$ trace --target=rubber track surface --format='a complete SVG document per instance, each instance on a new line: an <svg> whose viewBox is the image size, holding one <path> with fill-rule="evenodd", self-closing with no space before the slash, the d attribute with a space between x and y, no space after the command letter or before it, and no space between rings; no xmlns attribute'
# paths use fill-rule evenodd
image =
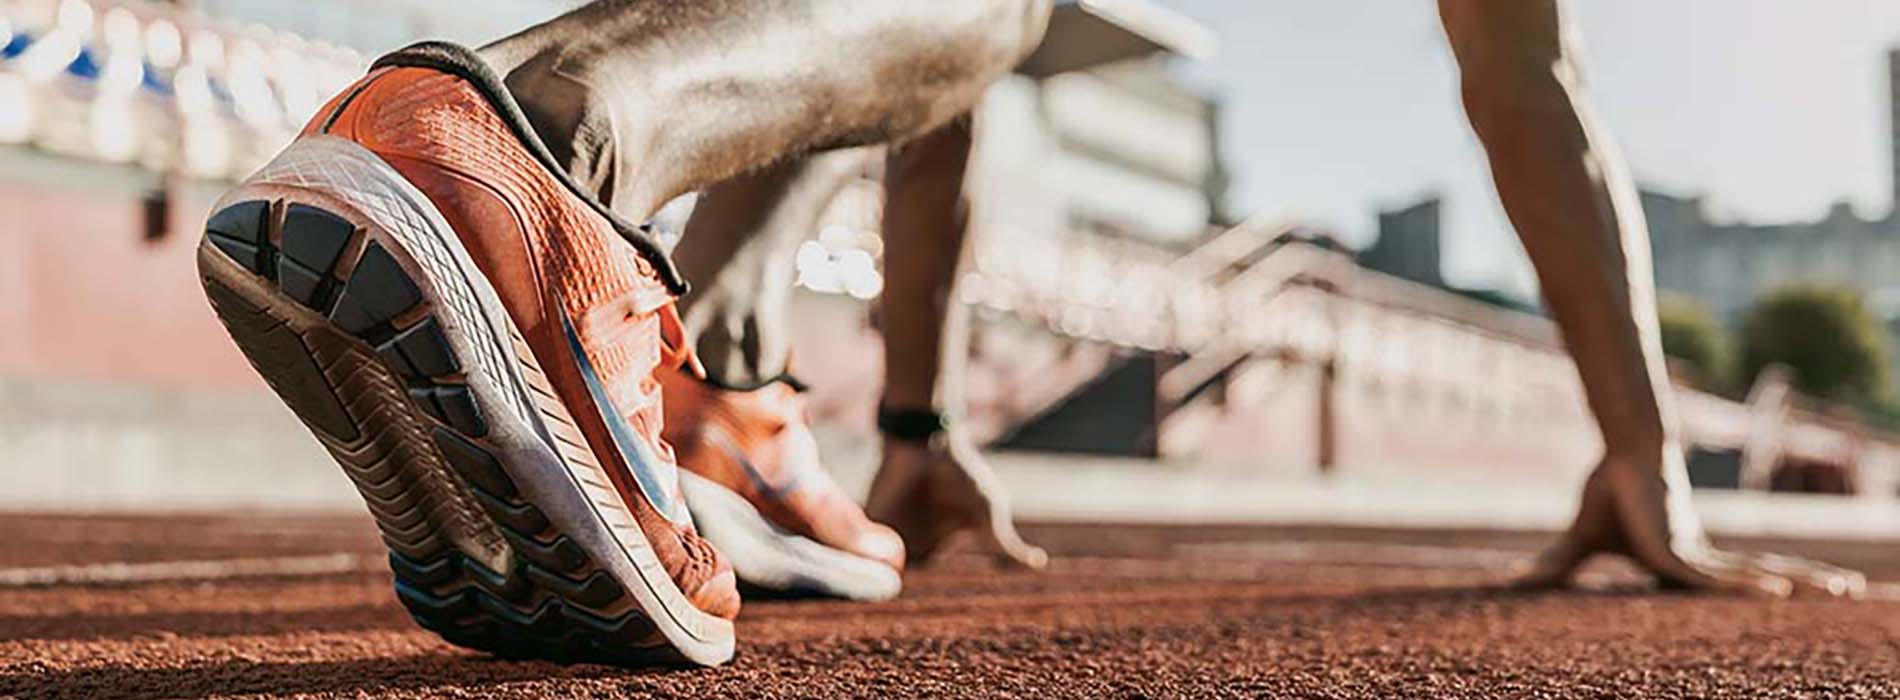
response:
<svg viewBox="0 0 1900 700"><path fill-rule="evenodd" d="M1058 555L1048 574L1000 572L963 549L909 579L904 598L880 605L749 599L741 618L739 657L719 669L631 671L599 665L509 661L452 647L412 623L390 591L377 530L367 517L245 516L151 517L0 516L14 546L0 550L0 567L351 553L362 569L318 576L0 589L0 695L27 698L554 697L1491 698L1900 698L1900 603L1708 598L1649 592L1619 566L1598 566L1592 592L1521 596L1488 588L1501 577L1496 554L1532 553L1546 535L1233 528L1032 526L1027 533ZM1859 567L1880 581L1900 580L1900 561L1890 543L1743 543Z"/></svg>

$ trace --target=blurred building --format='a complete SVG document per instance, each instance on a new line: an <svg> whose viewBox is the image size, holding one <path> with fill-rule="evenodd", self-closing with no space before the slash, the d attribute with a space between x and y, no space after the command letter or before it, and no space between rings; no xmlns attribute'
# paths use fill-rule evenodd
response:
<svg viewBox="0 0 1900 700"><path fill-rule="evenodd" d="M1118 236L1182 251L1205 237L1217 220L1228 180L1219 160L1218 101L1183 85L1158 57L1117 61L1101 66L1044 76L1023 72L1007 77L992 89L979 114L981 150L971 182L973 200L983 203L983 216L1020 232L1044 235Z"/></svg>
<svg viewBox="0 0 1900 700"><path fill-rule="evenodd" d="M1466 287L1452 284L1443 275L1443 201L1438 195L1432 195L1410 205L1379 212L1376 239L1371 243L1353 256L1357 264L1367 269L1454 293L1471 299L1512 311L1535 314L1544 313L1536 302L1503 290Z"/></svg>
<svg viewBox="0 0 1900 700"><path fill-rule="evenodd" d="M1645 191L1642 198L1651 234L1658 285L1663 292L1697 300L1709 306L1725 322L1734 325L1757 298L1778 288L1801 283L1824 283L1860 291L1873 311L1882 316L1890 332L1890 346L1900 351L1900 256L1900 206L1893 207L1884 217L1864 217L1845 202L1837 204L1822 218L1814 221L1773 223L1719 222L1711 219L1701 198ZM1893 151L1895 202L1900 204L1900 49L1889 53L1890 101L1894 115L1890 140ZM1900 354L1892 359L1894 369L1900 370Z"/></svg>
<svg viewBox="0 0 1900 700"><path fill-rule="evenodd" d="M1644 189L1640 197L1649 228L1655 271L1660 291L1705 303L1724 323L1736 324L1756 299L1778 288L1806 282L1841 286L1860 292L1889 327L1894 369L1900 373L1900 274L1900 207L1878 217L1863 216L1845 202L1834 205L1824 217L1813 221L1770 223L1719 221L1711 217L1702 198ZM1357 261L1368 268L1416 282L1449 289L1441 274L1440 202L1436 197L1379 214L1379 235L1375 242L1357 255ZM1892 87L1895 202L1900 202L1900 49L1889 54ZM1491 292L1453 289L1463 294L1521 309L1530 307Z"/></svg>
<svg viewBox="0 0 1900 700"><path fill-rule="evenodd" d="M1892 217L1863 218L1844 203L1834 206L1826 217L1816 221L1772 224L1711 222L1699 198L1687 198L1646 191L1642 199L1650 226L1659 286L1666 292L1703 301L1726 320L1735 321L1761 294L1796 283L1824 283L1851 288L1865 294L1875 309L1893 318L1900 310L1900 279L1893 272L1900 267L1900 222Z"/></svg>
<svg viewBox="0 0 1900 700"><path fill-rule="evenodd" d="M1358 263L1372 269L1423 284L1442 287L1446 285L1442 272L1441 220L1442 200L1435 196L1409 206L1378 213L1378 239L1357 255Z"/></svg>
<svg viewBox="0 0 1900 700"><path fill-rule="evenodd" d="M229 504L268 493L272 504L324 493L337 479L293 418L274 400L217 327L190 272L202 216L221 189L276 151L328 95L359 75L370 55L428 34L473 41L511 31L575 3L562 1L482 2L214 0L186 2L0 0L0 212L0 443L0 463L58 465L23 475L0 494L0 505L45 503L45 498L98 505L171 498ZM1162 342L1151 308L1124 303L1157 286L1103 285L1131 260L1143 261L1127 278L1159 268L1210 229L1225 182L1216 157L1214 101L1173 81L1154 56L1173 50L1206 50L1207 30L1142 1L1061 2L1049 45L995 93L987 113L977 179L1003 181L1017 168L1059 163L1056 175L1016 180L981 194L987 275L1016 283L998 300L1037 310L1023 336L1049 347L1039 325L1051 317L1078 334L1154 345ZM803 297L801 328L834 330L804 345L812 365L851 354L823 350L870 332L865 301L878 293L875 183L866 179L834 203L841 222L818 232L800 267L815 293ZM838 365L831 387L846 391L876 387L875 364ZM1017 243L1036 251L1041 265L1021 266ZM1091 371L1081 362L1068 375L1081 382ZM1008 386L991 371L978 384ZM984 334L993 348L1010 332ZM1046 377L1048 365L1026 367Z"/></svg>
<svg viewBox="0 0 1900 700"><path fill-rule="evenodd" d="M1381 242L1355 260L1324 236L1295 226L1227 225L1215 97L1181 84L1165 66L1168 54L1201 55L1212 45L1207 29L1141 0L1060 2L1046 44L980 106L978 148L969 183L975 210L974 262L958 299L977 312L972 364L963 384L974 432L1009 448L1087 451L1272 472L1535 468L1566 479L1593 460L1597 443L1573 372L1545 322L1439 289L1437 205L1429 202L1383 217ZM0 507L334 505L353 498L327 457L253 373L211 316L191 272L202 216L221 189L275 151L329 93L361 73L366 56L427 34L477 41L553 14L571 1L209 0L185 3L0 0L0 346L0 464L9 468ZM794 346L821 420L867 436L882 375L876 325L881 194L872 157L831 206L828 221L799 252ZM1890 473L1890 440L1796 414L1790 453L1872 474ZM1684 411L1705 444L1735 445L1747 418L1736 403L1704 396ZM1889 483L1873 477L1836 480L1864 493L1891 493Z"/></svg>
<svg viewBox="0 0 1900 700"><path fill-rule="evenodd" d="M962 287L963 300L980 310L966 394L977 433L993 438L1120 363L1126 353L1157 350L1178 343L1177 332L1199 325L1174 323L1178 305L1205 301L1206 286L1170 266L1220 228L1228 176L1219 158L1218 99L1186 85L1166 64L1174 57L1212 52L1212 32L1151 2L1059 2L1044 43L1016 72L998 81L978 109L975 153L966 185L973 207L973 266ZM799 282L810 293L797 300L797 348L831 347L830 353L800 352L798 373L819 387L813 394L820 417L844 425L869 426L881 375L873 306L882 241L877 233L883 197L874 166L845 189L830 208L826 224L800 252Z"/></svg>
<svg viewBox="0 0 1900 700"><path fill-rule="evenodd" d="M976 150L966 185L974 210L977 270L986 276L983 293L1049 296L1091 284L1126 255L1166 261L1200 242L1228 217L1221 211L1229 180L1219 156L1218 99L1186 85L1167 65L1174 56L1211 53L1214 41L1208 29L1146 1L1059 2L1043 46L990 90L976 112ZM882 193L873 167L865 179L846 189L832 208L830 235L817 236L834 258L857 248L877 257L876 233ZM808 290L837 291L829 275L811 275Z"/></svg>
<svg viewBox="0 0 1900 700"><path fill-rule="evenodd" d="M584 0L457 0L453 3L425 0L174 0L174 4L189 6L209 16L296 32L306 39L347 46L367 54L376 54L424 37L449 39L474 45L510 34L579 4Z"/></svg>

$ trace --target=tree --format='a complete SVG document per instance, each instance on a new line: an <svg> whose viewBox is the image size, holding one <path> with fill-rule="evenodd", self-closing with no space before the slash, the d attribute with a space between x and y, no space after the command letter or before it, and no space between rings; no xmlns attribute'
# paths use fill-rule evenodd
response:
<svg viewBox="0 0 1900 700"><path fill-rule="evenodd" d="M1797 285L1777 290L1758 300L1746 315L1742 335L1741 381L1750 383L1768 364L1784 364L1793 370L1795 386L1804 394L1821 398L1865 403L1880 400L1884 395L1886 352L1884 335L1878 322L1867 311L1860 295L1852 290L1828 285Z"/></svg>
<svg viewBox="0 0 1900 700"><path fill-rule="evenodd" d="M1675 297L1664 297L1659 304L1658 311L1663 349L1666 355L1693 368L1697 379L1709 385L1711 389L1722 389L1730 378L1731 341L1707 307L1693 300Z"/></svg>

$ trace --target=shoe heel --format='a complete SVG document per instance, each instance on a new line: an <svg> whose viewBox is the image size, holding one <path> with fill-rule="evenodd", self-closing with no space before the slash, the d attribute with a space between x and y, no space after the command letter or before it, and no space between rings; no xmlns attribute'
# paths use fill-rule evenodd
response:
<svg viewBox="0 0 1900 700"><path fill-rule="evenodd" d="M418 623L456 644L505 656L643 664L685 662L631 595L526 500L495 454L483 444L491 425L466 382L465 366L447 339L435 304L369 226L317 204L296 201L294 196L232 203L211 216L198 258L200 278L213 309L256 370L310 429L353 481L382 532L400 600Z"/></svg>
<svg viewBox="0 0 1900 700"><path fill-rule="evenodd" d="M695 608L670 577L559 399L497 296L434 204L385 161L354 142L319 135L301 139L224 198L209 224L198 261L208 296L251 361L353 478L390 543L399 596L420 622L456 643L504 655L714 665L731 659L733 624Z"/></svg>

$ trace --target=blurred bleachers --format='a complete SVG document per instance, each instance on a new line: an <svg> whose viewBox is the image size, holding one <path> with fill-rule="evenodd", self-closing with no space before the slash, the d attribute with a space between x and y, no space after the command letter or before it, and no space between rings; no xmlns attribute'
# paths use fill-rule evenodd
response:
<svg viewBox="0 0 1900 700"><path fill-rule="evenodd" d="M316 111L324 98L358 76L367 59L357 51L250 24L239 24L149 3L90 3L83 0L4 0L0 10L0 141L81 159L138 165L148 170L204 178L232 178L250 171L278 148Z"/></svg>
<svg viewBox="0 0 1900 700"><path fill-rule="evenodd" d="M1547 320L1363 268L1325 233L1282 221L1216 226L1221 186L1214 100L1174 85L1149 55L1163 46L1153 41L1116 54L1105 72L1051 83L1046 75L1014 75L993 93L974 183L978 226L973 262L959 299L978 311L966 418L980 436L1008 448L1135 457L1144 468L1298 478L1346 473L1413 480L1451 473L1508 474L1566 484L1581 478L1599 447L1575 374ZM360 49L308 40L287 31L148 3L0 0L0 337L0 465L10 471L0 508L350 504L348 487L289 413L272 399L210 317L190 272L200 218L222 186L262 162L367 61ZM1799 401L1752 406L1683 386L1677 389L1700 483L1709 486L1825 490L1891 499L1896 487L1896 437ZM795 347L828 431L866 437L881 375L875 323L880 192L870 177L841 194L833 220L801 250ZM1083 38L1137 30L1094 20L1065 3ZM1142 119L1072 118L1104 103ZM1152 198L1169 216L1117 217ZM1044 64L1075 67L1076 57L1046 52ZM1063 177L1032 167L1060 160ZM1155 154L1155 142L1186 145Z"/></svg>

